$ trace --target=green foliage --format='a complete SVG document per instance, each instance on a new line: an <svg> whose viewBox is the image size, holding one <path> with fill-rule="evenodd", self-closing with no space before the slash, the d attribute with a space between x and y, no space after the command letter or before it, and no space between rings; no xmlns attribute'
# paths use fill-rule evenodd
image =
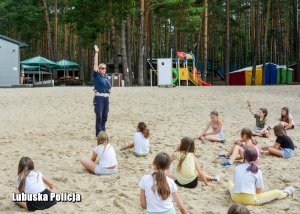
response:
<svg viewBox="0 0 300 214"><path fill-rule="evenodd" d="M104 10L105 1L83 0L70 0L68 4L68 9L66 14L65 21L74 24L75 31L78 36L83 47L88 47L92 45L95 41L99 33L106 31L109 27L107 17L108 16L106 8Z"/></svg>

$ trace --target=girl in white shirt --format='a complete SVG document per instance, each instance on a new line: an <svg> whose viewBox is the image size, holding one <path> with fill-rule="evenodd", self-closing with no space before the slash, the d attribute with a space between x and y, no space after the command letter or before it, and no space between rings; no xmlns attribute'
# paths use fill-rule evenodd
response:
<svg viewBox="0 0 300 214"><path fill-rule="evenodd" d="M18 169L18 175L16 178L16 187L18 188L19 192L23 194L23 193L28 194L28 200L26 201L15 201L20 207L29 210L27 211L43 210L49 208L57 203L55 199L51 200L50 194L53 192L57 193L54 185L51 180L47 178L40 172L35 170L33 161L28 157L22 157L19 162ZM36 195L40 193L42 198L48 198L48 201L33 201L33 195ZM51 192L44 186L46 184L50 187Z"/></svg>
<svg viewBox="0 0 300 214"><path fill-rule="evenodd" d="M81 158L80 162L84 167L90 171L95 174L112 174L117 173L117 163L115 151L113 147L109 142L108 136L106 132L102 131L98 134L97 141L98 146L96 146L93 152L91 159L85 158ZM97 165L96 161L97 157L99 157L99 161Z"/></svg>
<svg viewBox="0 0 300 214"><path fill-rule="evenodd" d="M281 124L286 130L289 129L294 129L295 124L292 116L289 112L289 111L288 107L283 107L281 110L281 116L279 120Z"/></svg>
<svg viewBox="0 0 300 214"><path fill-rule="evenodd" d="M230 182L229 192L230 190L231 198L235 203L240 203L246 205L259 205L270 202L276 199L282 199L288 196L288 195L292 195L296 190L292 187L288 187L283 190L274 190L262 193L262 190L264 187L261 170L256 166L255 162L257 159L258 155L256 150L252 148L248 148L244 150L245 163L240 165L235 168L234 177L234 184Z"/></svg>
<svg viewBox="0 0 300 214"><path fill-rule="evenodd" d="M268 127L267 130L269 130L273 128L274 128L275 125L280 124L284 127L285 130L292 129L296 128L295 127L295 123L292 116L289 112L289 111L288 107L283 107L281 110L281 115L278 122L273 125Z"/></svg>
<svg viewBox="0 0 300 214"><path fill-rule="evenodd" d="M137 131L134 135L134 139L133 137L134 142L132 143L121 147L121 151L127 149L134 148L134 150L133 154L138 157L140 157L148 155L149 151L149 140L150 132L147 126L144 122L139 122L137 127Z"/></svg>
<svg viewBox="0 0 300 214"><path fill-rule="evenodd" d="M171 162L169 155L165 153L159 153L155 158L153 162L154 172L150 175L146 175L141 178L139 185L141 189L140 194L140 199L141 207L146 210L147 214L155 213L166 214L176 214L175 209L173 205L172 198L174 198L182 214L186 214L187 210L181 200L178 194L176 185L172 179L166 176L166 170L168 170L170 166Z"/></svg>

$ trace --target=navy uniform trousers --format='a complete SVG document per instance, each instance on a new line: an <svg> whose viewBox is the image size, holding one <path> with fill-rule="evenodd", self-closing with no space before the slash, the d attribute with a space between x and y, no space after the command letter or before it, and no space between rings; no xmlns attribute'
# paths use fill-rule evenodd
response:
<svg viewBox="0 0 300 214"><path fill-rule="evenodd" d="M97 96L95 96L93 101L94 107L94 111L96 115L96 127L95 125L96 131L96 137L98 136L99 132L104 131L106 130L105 125L108 117L109 107L109 97Z"/></svg>

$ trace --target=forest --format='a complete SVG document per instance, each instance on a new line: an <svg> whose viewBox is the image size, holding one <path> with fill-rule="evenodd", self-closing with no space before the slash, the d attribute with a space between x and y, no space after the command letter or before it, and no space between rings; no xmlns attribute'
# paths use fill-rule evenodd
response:
<svg viewBox="0 0 300 214"><path fill-rule="evenodd" d="M44 56L54 61L66 59L80 63L80 77L87 82L91 81L94 55L93 45L97 44L99 48L100 62L111 63L115 73L124 73L125 85L149 85L149 70L147 59L174 57L176 51L193 52L196 58L197 66L201 71L203 78L211 82L219 77L215 75L218 71L224 74L224 83L228 84L229 72L247 66L262 64L269 62L281 65L288 65L297 64L298 75L300 74L299 25L299 0L137 0L14 0L0 0L0 34L25 42L29 46L21 52L21 60L39 55Z"/></svg>

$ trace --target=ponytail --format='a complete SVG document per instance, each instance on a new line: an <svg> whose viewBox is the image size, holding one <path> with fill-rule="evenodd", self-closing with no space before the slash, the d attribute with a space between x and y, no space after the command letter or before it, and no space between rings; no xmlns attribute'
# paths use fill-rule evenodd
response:
<svg viewBox="0 0 300 214"><path fill-rule="evenodd" d="M31 170L30 170L27 168L25 168L23 173L21 175L20 174L18 179L20 180L20 181L18 189L20 193L24 192L25 187L26 179Z"/></svg>
<svg viewBox="0 0 300 214"><path fill-rule="evenodd" d="M170 189L165 172L169 167L171 162L170 157L168 154L164 153L159 153L155 158L153 162L153 164L156 169L156 171L152 174L154 186L153 184L152 189L153 192L157 191L158 195L163 199L161 200L165 200L170 196L171 192Z"/></svg>
<svg viewBox="0 0 300 214"><path fill-rule="evenodd" d="M253 148L246 148L244 151L244 157L245 161L249 163L250 165L246 170L251 172L255 174L258 172L258 168L256 164L255 163L256 159L257 161L258 155L257 151Z"/></svg>
<svg viewBox="0 0 300 214"><path fill-rule="evenodd" d="M150 134L150 133L149 129L148 129L146 124L143 122L139 122L137 128L137 130L142 133L143 133L143 134L145 138L149 138Z"/></svg>
<svg viewBox="0 0 300 214"><path fill-rule="evenodd" d="M149 138L150 134L150 132L148 128L145 128L142 132L145 138Z"/></svg>
<svg viewBox="0 0 300 214"><path fill-rule="evenodd" d="M177 168L177 172L180 172L182 168L183 161L184 161L188 153L182 153L181 151L180 156L179 162Z"/></svg>
<svg viewBox="0 0 300 214"><path fill-rule="evenodd" d="M162 200L166 200L170 195L170 188L168 184L166 175L165 174L164 170L160 169L157 169L159 170L152 175L154 179L154 184L152 188L153 193L154 192L157 191L158 195L161 196Z"/></svg>
<svg viewBox="0 0 300 214"><path fill-rule="evenodd" d="M20 193L24 192L25 187L26 179L31 170L34 170L34 165L32 160L28 157L22 157L19 162L18 169L18 177L19 185L18 189Z"/></svg>
<svg viewBox="0 0 300 214"><path fill-rule="evenodd" d="M249 163L251 164L247 169L247 171L249 171L255 174L258 172L258 168L256 164L253 162Z"/></svg>

